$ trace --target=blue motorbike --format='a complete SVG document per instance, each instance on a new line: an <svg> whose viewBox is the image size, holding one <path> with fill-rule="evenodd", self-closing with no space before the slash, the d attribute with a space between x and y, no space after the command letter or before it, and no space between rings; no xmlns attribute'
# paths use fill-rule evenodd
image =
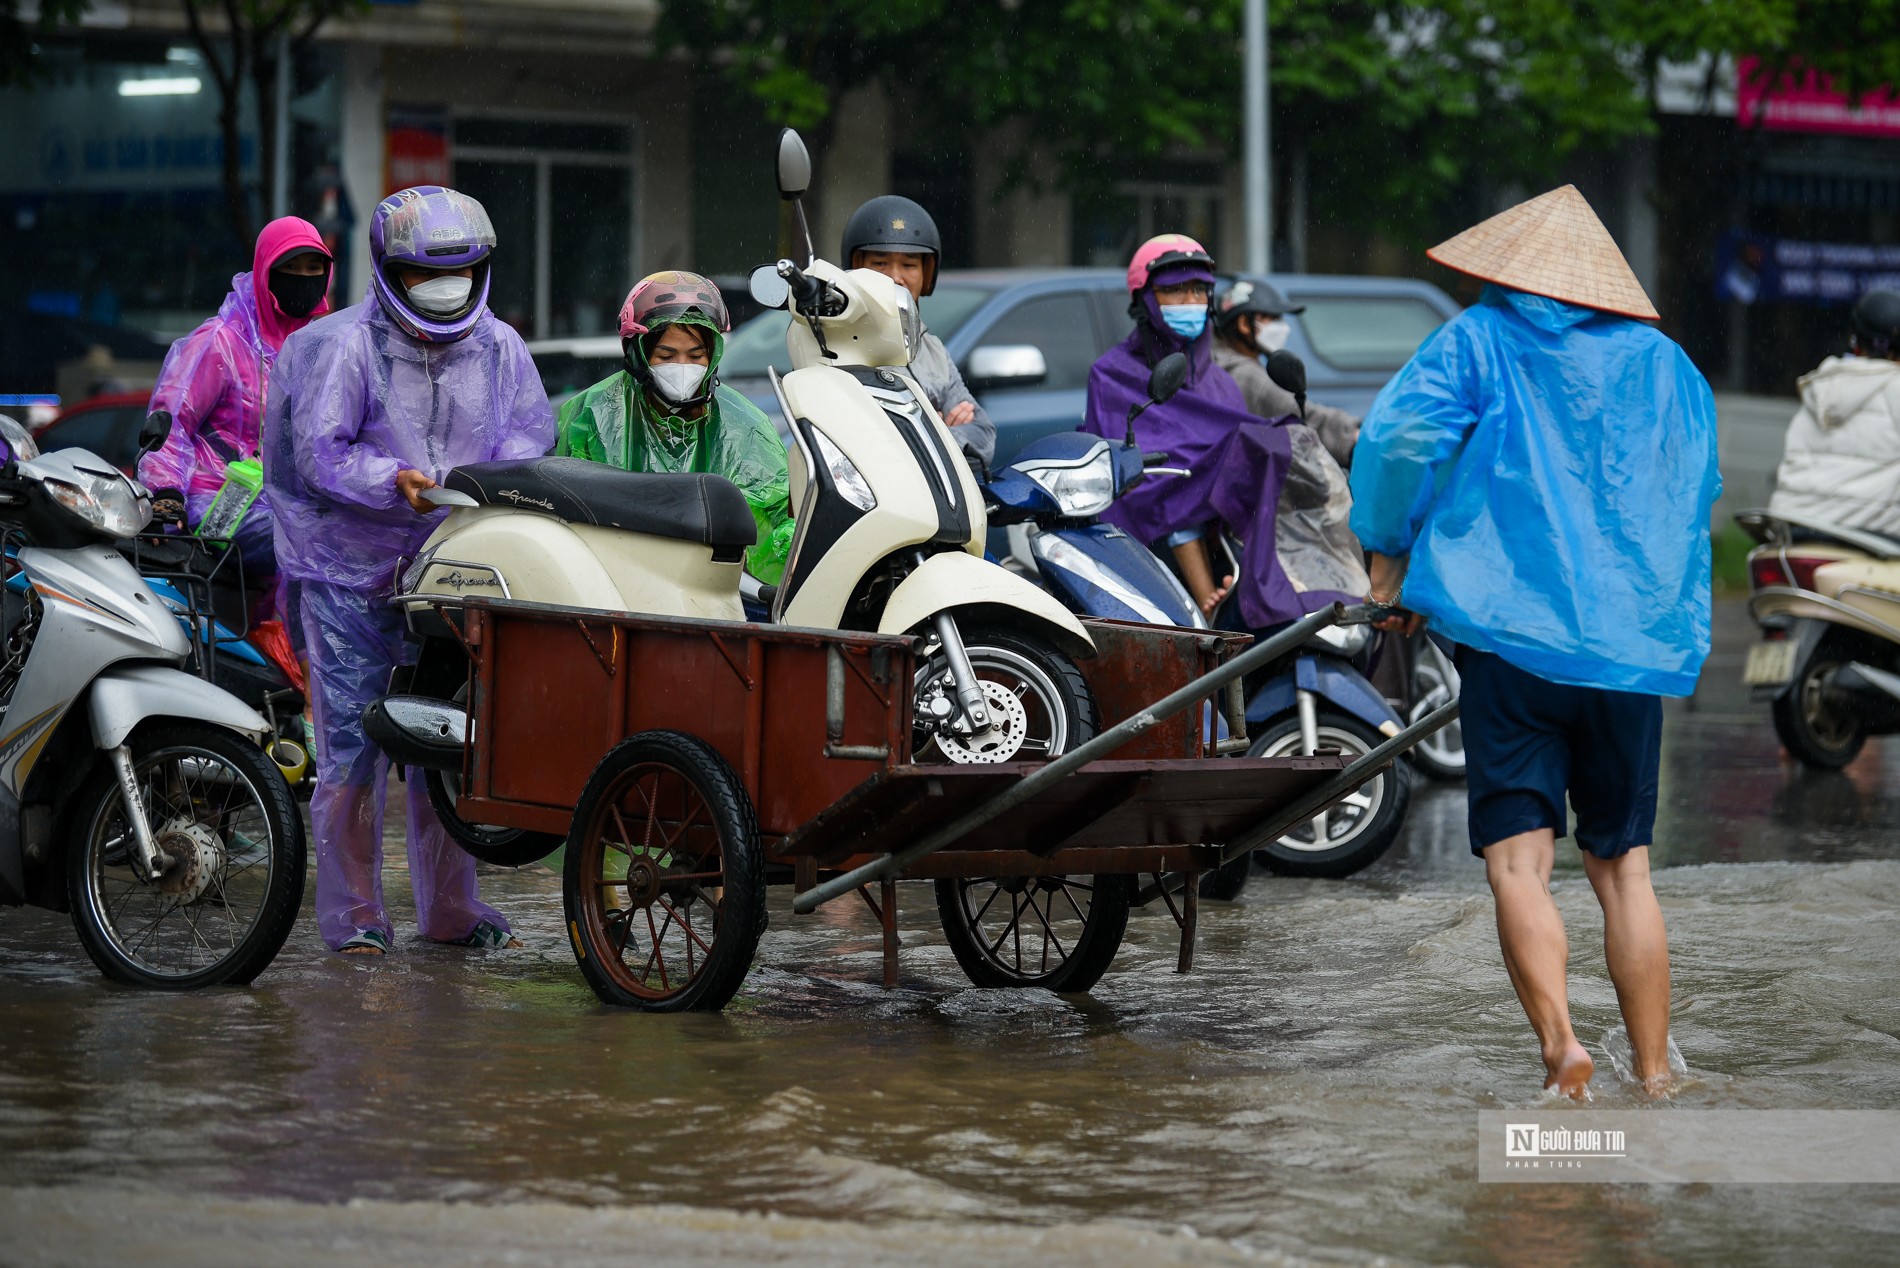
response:
<svg viewBox="0 0 1900 1268"><path fill-rule="evenodd" d="M1152 550L1098 517L1139 480L1184 475L1164 454L1142 454L1134 439L1133 423L1145 404L1131 409L1127 435L1119 445L1092 433L1053 434L1029 445L985 483L990 523L1006 536L1001 562L1038 582L1078 614L1200 629L1210 625L1182 583ZM1364 625L1326 630L1298 652L1247 678L1245 689L1249 756L1364 755L1404 725L1363 673L1373 633ZM1335 878L1357 872L1385 854L1402 828L1412 790L1409 763L1399 762L1342 803L1254 853L1256 859L1274 873ZM1231 898L1246 884L1245 859L1203 879L1204 896ZM1186 363L1159 362L1151 379L1148 405L1165 401L1179 387ZM1224 534L1214 545L1228 554L1229 571L1238 574L1238 546ZM1225 742L1225 726L1210 712L1210 722Z"/></svg>

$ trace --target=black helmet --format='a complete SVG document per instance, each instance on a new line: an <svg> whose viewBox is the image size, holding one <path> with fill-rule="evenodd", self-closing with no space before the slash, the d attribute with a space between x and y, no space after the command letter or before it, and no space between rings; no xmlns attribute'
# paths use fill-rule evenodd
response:
<svg viewBox="0 0 1900 1268"><path fill-rule="evenodd" d="M1864 293L1852 308L1852 322L1856 349L1863 355L1886 357L1900 357L1900 292L1892 289L1873 289Z"/></svg>
<svg viewBox="0 0 1900 1268"><path fill-rule="evenodd" d="M1217 330L1230 330L1242 316L1252 314L1272 317L1290 313L1296 314L1304 311L1304 305L1294 305L1268 281L1239 277L1216 296L1214 305Z"/></svg>
<svg viewBox="0 0 1900 1268"><path fill-rule="evenodd" d="M865 202L852 215L846 225L841 242L840 263L849 269L856 253L866 249L926 255L923 295L930 295L934 290L942 247L938 229L928 212L913 200L895 195L883 195Z"/></svg>

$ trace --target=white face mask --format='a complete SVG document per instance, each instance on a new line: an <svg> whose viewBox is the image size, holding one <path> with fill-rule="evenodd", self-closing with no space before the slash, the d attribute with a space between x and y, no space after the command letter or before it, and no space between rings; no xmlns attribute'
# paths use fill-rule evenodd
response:
<svg viewBox="0 0 1900 1268"><path fill-rule="evenodd" d="M457 276L441 276L407 287L407 295L416 307L430 314L447 315L456 313L467 304L472 288L472 278Z"/></svg>
<svg viewBox="0 0 1900 1268"><path fill-rule="evenodd" d="M650 367L656 389L666 400L677 403L690 399L697 393L708 371L708 367L690 363L676 362Z"/></svg>
<svg viewBox="0 0 1900 1268"><path fill-rule="evenodd" d="M1290 334L1290 324L1283 318L1276 318L1270 321L1256 324L1255 331L1255 343L1261 353L1269 355L1285 347Z"/></svg>

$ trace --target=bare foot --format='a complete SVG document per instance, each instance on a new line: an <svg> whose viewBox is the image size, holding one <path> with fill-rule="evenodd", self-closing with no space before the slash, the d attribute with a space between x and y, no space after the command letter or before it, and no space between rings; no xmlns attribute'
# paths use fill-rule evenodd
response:
<svg viewBox="0 0 1900 1268"><path fill-rule="evenodd" d="M1646 1077L1642 1083L1644 1095L1652 1100L1667 1100L1678 1088L1680 1081L1672 1069L1661 1073Z"/></svg>
<svg viewBox="0 0 1900 1268"><path fill-rule="evenodd" d="M1594 1062L1584 1047L1573 1037L1566 1048L1555 1054L1546 1053L1545 1058L1548 1074L1544 1087L1568 1098L1580 1100L1588 1099L1588 1083L1594 1072Z"/></svg>
<svg viewBox="0 0 1900 1268"><path fill-rule="evenodd" d="M382 948L371 945L358 945L342 948L341 953L347 955L369 955L380 956L386 954Z"/></svg>

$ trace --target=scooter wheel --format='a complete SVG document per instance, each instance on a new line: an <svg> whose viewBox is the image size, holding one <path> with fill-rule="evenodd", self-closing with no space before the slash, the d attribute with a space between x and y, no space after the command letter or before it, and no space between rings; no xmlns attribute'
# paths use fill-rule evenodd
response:
<svg viewBox="0 0 1900 1268"><path fill-rule="evenodd" d="M1792 756L1808 767L1823 770L1839 770L1851 762L1860 752L1867 736L1863 719L1850 709L1843 709L1830 696L1829 687L1831 676L1843 666L1823 650L1809 661L1796 680L1772 705L1772 717L1777 735Z"/></svg>
<svg viewBox="0 0 1900 1268"><path fill-rule="evenodd" d="M1407 762L1398 761L1326 812L1254 853L1269 870L1282 875L1334 878L1348 876L1372 864L1390 848L1403 826L1411 793L1411 771ZM1337 754L1355 759L1372 751L1385 738L1370 725L1343 714L1321 709L1317 717L1320 754ZM1295 757L1304 751L1298 718L1289 715L1270 725L1248 751L1248 756Z"/></svg>
<svg viewBox="0 0 1900 1268"><path fill-rule="evenodd" d="M457 796L453 784L459 784L459 778L429 769L424 777L431 806L452 840L478 861L500 867L518 868L543 860L564 842L560 835L469 822L456 812Z"/></svg>
<svg viewBox="0 0 1900 1268"><path fill-rule="evenodd" d="M271 963L295 924L304 889L307 850L303 825L287 784L259 746L244 736L211 725L180 720L142 730L130 742L134 775L164 866L157 879L141 875L117 776L103 758L67 808L66 864L69 901L76 930L89 956L107 977L143 987L176 990L249 983Z"/></svg>

